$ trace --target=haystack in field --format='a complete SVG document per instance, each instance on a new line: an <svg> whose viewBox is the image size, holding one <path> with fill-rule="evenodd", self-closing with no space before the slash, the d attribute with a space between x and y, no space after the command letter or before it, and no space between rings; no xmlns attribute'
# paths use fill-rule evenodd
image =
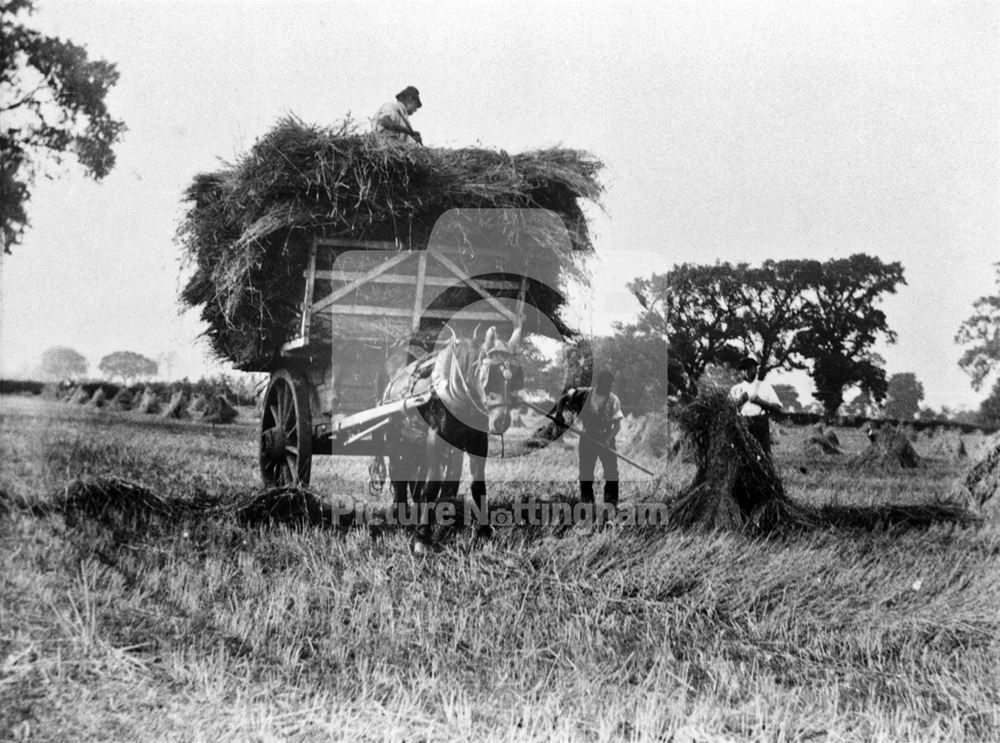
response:
<svg viewBox="0 0 1000 743"><path fill-rule="evenodd" d="M132 392L128 387L122 386L118 390L108 403L108 407L115 410L127 411L131 409L134 401Z"/></svg>
<svg viewBox="0 0 1000 743"><path fill-rule="evenodd" d="M186 409L189 416L194 418L200 417L204 412L209 402L203 393L195 393L188 403Z"/></svg>
<svg viewBox="0 0 1000 743"><path fill-rule="evenodd" d="M813 455L819 454L836 455L842 454L843 452L836 434L832 429L827 429L822 423L818 423L804 443L804 449L806 453Z"/></svg>
<svg viewBox="0 0 1000 743"><path fill-rule="evenodd" d="M238 412L226 399L223 395L217 395L206 402L206 405L201 415L201 421L214 424L227 424L238 418Z"/></svg>
<svg viewBox="0 0 1000 743"><path fill-rule="evenodd" d="M99 408L106 406L107 400L104 391L102 387L97 387L93 394L88 401L87 405L92 407Z"/></svg>
<svg viewBox="0 0 1000 743"><path fill-rule="evenodd" d="M984 449L983 455L970 469L961 482L958 489L966 495L969 502L980 508L1000 505L1000 434L992 439Z"/></svg>
<svg viewBox="0 0 1000 743"><path fill-rule="evenodd" d="M704 390L695 400L681 410L677 418L694 452L697 469L694 479L671 508L671 522L683 526L699 525L710 528L729 529L747 526L762 530L769 530L781 524L809 523L812 514L786 497L782 483L769 458L738 415L736 406L724 391Z"/></svg>
<svg viewBox="0 0 1000 743"><path fill-rule="evenodd" d="M867 449L853 458L851 462L852 466L859 466L884 469L913 469L923 467L924 463L912 445L904 429L897 427L883 427L873 431L874 436L870 436L871 442Z"/></svg>
<svg viewBox="0 0 1000 743"><path fill-rule="evenodd" d="M672 448L671 431L666 411L654 411L638 416L628 416L623 422L618 439L618 447L624 454L642 461L655 461L670 455Z"/></svg>
<svg viewBox="0 0 1000 743"><path fill-rule="evenodd" d="M134 409L141 413L150 414L160 413L161 408L161 403L156 393L151 388L147 387L143 390L140 400Z"/></svg>
<svg viewBox="0 0 1000 743"><path fill-rule="evenodd" d="M183 391L178 390L174 392L169 402L160 414L160 418L171 419L185 419L190 417L187 411L187 398Z"/></svg>
<svg viewBox="0 0 1000 743"><path fill-rule="evenodd" d="M295 333L311 237L316 236L399 242L401 248L425 249L439 217L451 209L543 209L560 216L566 230L530 231L530 240L523 239L525 227L505 211L498 228L506 239L499 246L531 276L550 287L565 286L565 279L584 275L578 252L591 247L581 200L596 200L601 190L596 178L602 164L586 153L565 149L552 149L513 155L483 148L446 149L400 145L358 131L350 121L334 129L312 126L290 116L280 122L234 163L218 171L198 175L185 194L190 206L177 234L195 270L180 297L187 306L200 307L212 350L244 370L269 370L283 342ZM527 299L545 313L555 318L562 299L559 292L543 292ZM392 304L375 293L396 291L388 287L365 287L371 294L366 304ZM461 248L465 237L460 226L448 238ZM563 248L567 234L576 254L567 256Z"/></svg>
<svg viewBox="0 0 1000 743"><path fill-rule="evenodd" d="M78 386L68 400L69 404L80 404L78 405L86 404L89 400L89 396L86 391L82 386Z"/></svg>

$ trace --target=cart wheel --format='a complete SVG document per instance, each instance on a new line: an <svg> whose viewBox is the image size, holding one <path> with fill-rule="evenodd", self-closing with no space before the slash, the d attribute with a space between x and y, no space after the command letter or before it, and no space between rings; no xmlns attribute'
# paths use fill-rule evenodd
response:
<svg viewBox="0 0 1000 743"><path fill-rule="evenodd" d="M265 394L264 407L261 423L260 454L260 470L263 484L268 487L282 487L308 485L311 472L312 442L312 430L308 383L304 378L285 369L279 369L273 373Z"/></svg>

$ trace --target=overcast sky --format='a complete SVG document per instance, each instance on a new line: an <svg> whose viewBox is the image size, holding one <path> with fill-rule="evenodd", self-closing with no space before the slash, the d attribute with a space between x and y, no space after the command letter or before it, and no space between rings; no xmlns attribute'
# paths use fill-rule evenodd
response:
<svg viewBox="0 0 1000 743"><path fill-rule="evenodd" d="M631 318L639 307L623 288L628 279L679 263L843 256L860 251L903 263L908 284L884 305L898 344L883 350L889 373L913 371L924 384L928 404L975 405L980 398L958 367L953 335L977 297L995 290L993 263L1000 260L1000 13L997 2L851 2L481 3L100 2L38 0L33 26L85 45L91 55L115 62L122 76L107 104L129 126L114 173L97 185L67 167L56 180L39 180L29 207L32 228L2 267L2 357L6 374L24 370L47 345L71 345L96 362L108 352L130 348L154 358L172 349L180 355L178 371L195 376L212 369L192 315L178 315L179 249L172 239L183 209L179 196L194 175L235 157L287 112L318 124L367 117L405 85L417 85L425 105L413 120L430 146L482 145L516 151L559 144L589 150L606 162L604 212L595 214L596 267L594 330Z"/></svg>

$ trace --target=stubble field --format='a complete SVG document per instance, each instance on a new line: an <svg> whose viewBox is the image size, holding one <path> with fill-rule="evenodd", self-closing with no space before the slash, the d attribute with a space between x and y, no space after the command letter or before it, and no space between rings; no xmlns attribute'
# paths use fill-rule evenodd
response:
<svg viewBox="0 0 1000 743"><path fill-rule="evenodd" d="M0 738L32 740L361 740L988 741L1000 739L1000 535L995 518L975 527L820 529L761 538L652 527L562 530L550 526L501 530L485 545L462 533L431 559L412 558L406 534L392 529L375 539L369 530L243 526L222 512L205 519L151 518L128 529L64 515L55 507L73 479L111 475L141 484L161 499L234 501L257 487L255 421L225 427L86 409L36 398L2 397L0 412ZM776 461L791 498L815 504L928 503L947 496L967 464L939 455L919 472L871 473L848 466L846 458L803 455L803 432L790 428L777 440ZM530 458L490 463L493 501L572 498L576 487L573 451L555 445ZM365 461L316 458L313 486L322 495L368 500ZM659 479L623 484L624 503L668 499L693 475L691 465L664 459ZM846 448L861 449L861 433L842 430Z"/></svg>

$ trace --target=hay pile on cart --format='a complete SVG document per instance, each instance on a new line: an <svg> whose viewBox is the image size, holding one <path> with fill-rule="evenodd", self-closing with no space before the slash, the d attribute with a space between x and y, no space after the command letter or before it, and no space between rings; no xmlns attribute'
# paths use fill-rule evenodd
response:
<svg viewBox="0 0 1000 743"><path fill-rule="evenodd" d="M451 209L545 209L560 217L560 230L529 229L508 211L498 215L494 230L505 242L504 251L530 267L532 275L551 287L562 288L566 278L583 275L578 252L590 247L582 200L596 200L601 189L596 177L602 165L587 153L568 149L551 149L513 155L489 149L437 149L396 144L357 132L349 122L332 129L309 125L295 118L283 119L238 160L215 172L198 175L185 194L191 206L177 234L195 271L180 295L184 304L200 308L211 346L217 354L245 370L272 370L282 345L297 334L304 274L309 264L311 241L316 237L377 241L405 250L424 249L432 237L461 246L467 238L460 220L452 222L445 235L433 232L438 219ZM393 287L370 285L367 306L393 305ZM532 304L547 314L554 315L561 296L538 289ZM569 258L562 248L567 235L572 249Z"/></svg>

